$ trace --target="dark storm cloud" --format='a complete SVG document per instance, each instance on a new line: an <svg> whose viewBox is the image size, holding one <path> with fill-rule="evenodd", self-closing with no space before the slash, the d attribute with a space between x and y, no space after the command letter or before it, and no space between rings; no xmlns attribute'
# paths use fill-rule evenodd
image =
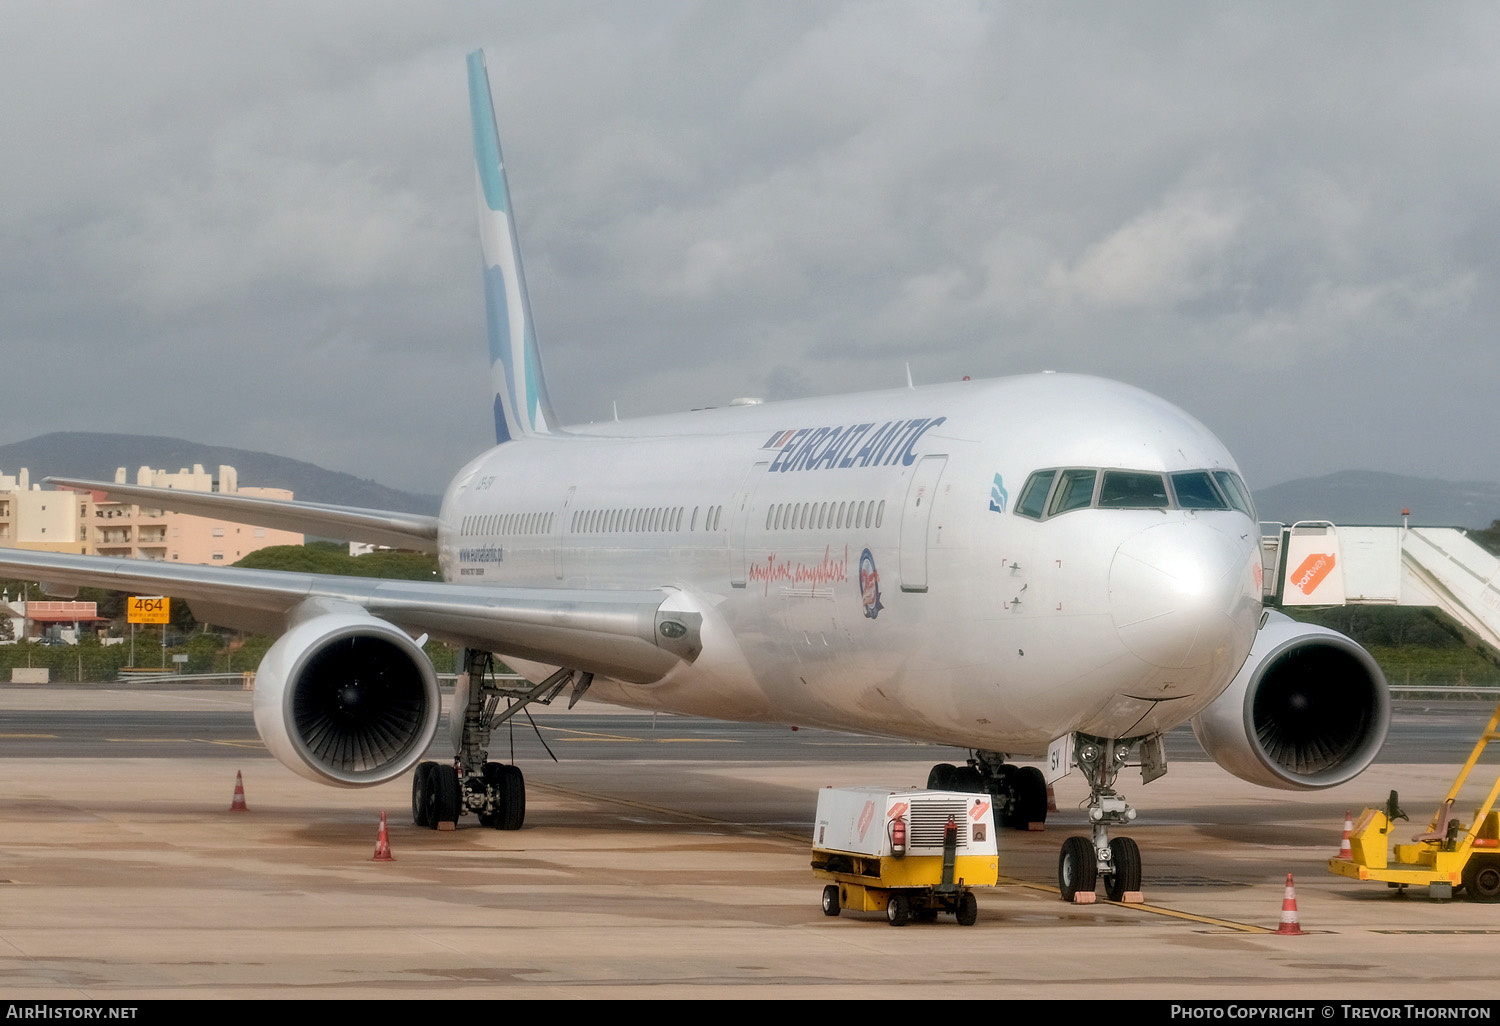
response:
<svg viewBox="0 0 1500 1026"><path fill-rule="evenodd" d="M6 161L0 162L0 329L5 355L0 440L65 428L159 433L284 453L401 486L439 490L451 469L489 440L463 53L486 47L552 395L567 421L661 412L761 391L775 397L901 385L908 361L917 382L1053 368L1115 375L1172 398L1221 433L1256 485L1351 466L1459 478L1500 478L1500 454L1486 443L1497 367L1496 118L1500 16L1489 5L959 4L323 4L232 9L194 5L25 5L9 12L0 57Z"/></svg>

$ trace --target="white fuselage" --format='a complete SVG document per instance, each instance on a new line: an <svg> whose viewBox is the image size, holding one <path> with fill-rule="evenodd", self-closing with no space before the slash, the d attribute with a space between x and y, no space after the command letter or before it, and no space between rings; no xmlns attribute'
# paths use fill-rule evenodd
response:
<svg viewBox="0 0 1500 1026"><path fill-rule="evenodd" d="M1251 515L1231 509L1083 508L1038 520L1015 513L1027 476L1044 468L1113 468L1149 472L1235 469L1231 456L1206 428L1165 401L1133 388L1095 378L1047 374L831 398L746 406L575 428L498 445L463 469L445 495L439 536L444 577L462 583L598 589L675 588L689 607L706 612L703 654L651 683L596 680L590 695L621 704L722 718L797 723L1019 754L1040 754L1052 739L1076 730L1103 737L1140 737L1185 721L1217 697L1247 657L1260 613L1259 534Z"/></svg>

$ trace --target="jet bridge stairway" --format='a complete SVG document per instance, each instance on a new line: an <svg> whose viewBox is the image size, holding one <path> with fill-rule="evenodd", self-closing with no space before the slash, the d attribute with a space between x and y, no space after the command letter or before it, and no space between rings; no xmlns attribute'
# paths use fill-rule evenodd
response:
<svg viewBox="0 0 1500 1026"><path fill-rule="evenodd" d="M1373 604L1433 607L1457 626L1466 639L1491 660L1500 662L1500 561L1456 528L1372 527L1338 526L1326 521L1305 521L1290 525L1262 525L1263 589L1267 604L1283 607Z"/></svg>

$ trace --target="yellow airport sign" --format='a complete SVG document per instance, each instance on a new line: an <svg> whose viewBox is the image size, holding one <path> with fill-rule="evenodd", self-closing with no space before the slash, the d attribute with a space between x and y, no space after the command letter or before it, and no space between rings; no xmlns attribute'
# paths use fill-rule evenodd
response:
<svg viewBox="0 0 1500 1026"><path fill-rule="evenodd" d="M166 597L158 596L132 596L127 599L128 622L134 624L165 624L170 622L169 605L170 600Z"/></svg>

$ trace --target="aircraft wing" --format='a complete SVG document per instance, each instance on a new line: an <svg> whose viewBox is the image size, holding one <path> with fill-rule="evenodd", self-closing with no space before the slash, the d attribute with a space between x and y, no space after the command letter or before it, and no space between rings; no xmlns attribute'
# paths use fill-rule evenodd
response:
<svg viewBox="0 0 1500 1026"><path fill-rule="evenodd" d="M424 633L456 644L632 681L653 681L679 662L695 660L700 648L700 615L660 608L673 593L666 589L603 591L480 586L177 564L132 559L62 554L0 548L0 576L39 581L51 586L85 586L147 594L165 594L188 602L197 618L220 626L278 634L305 615L332 609L359 609L414 634ZM671 620L687 630L659 629L659 621Z"/></svg>
<svg viewBox="0 0 1500 1026"><path fill-rule="evenodd" d="M437 552L438 521L435 517L325 504L283 500L223 493L205 492L56 477L48 477L47 482L69 488L101 492L113 499L228 521L303 533L338 540L364 542L431 553Z"/></svg>

